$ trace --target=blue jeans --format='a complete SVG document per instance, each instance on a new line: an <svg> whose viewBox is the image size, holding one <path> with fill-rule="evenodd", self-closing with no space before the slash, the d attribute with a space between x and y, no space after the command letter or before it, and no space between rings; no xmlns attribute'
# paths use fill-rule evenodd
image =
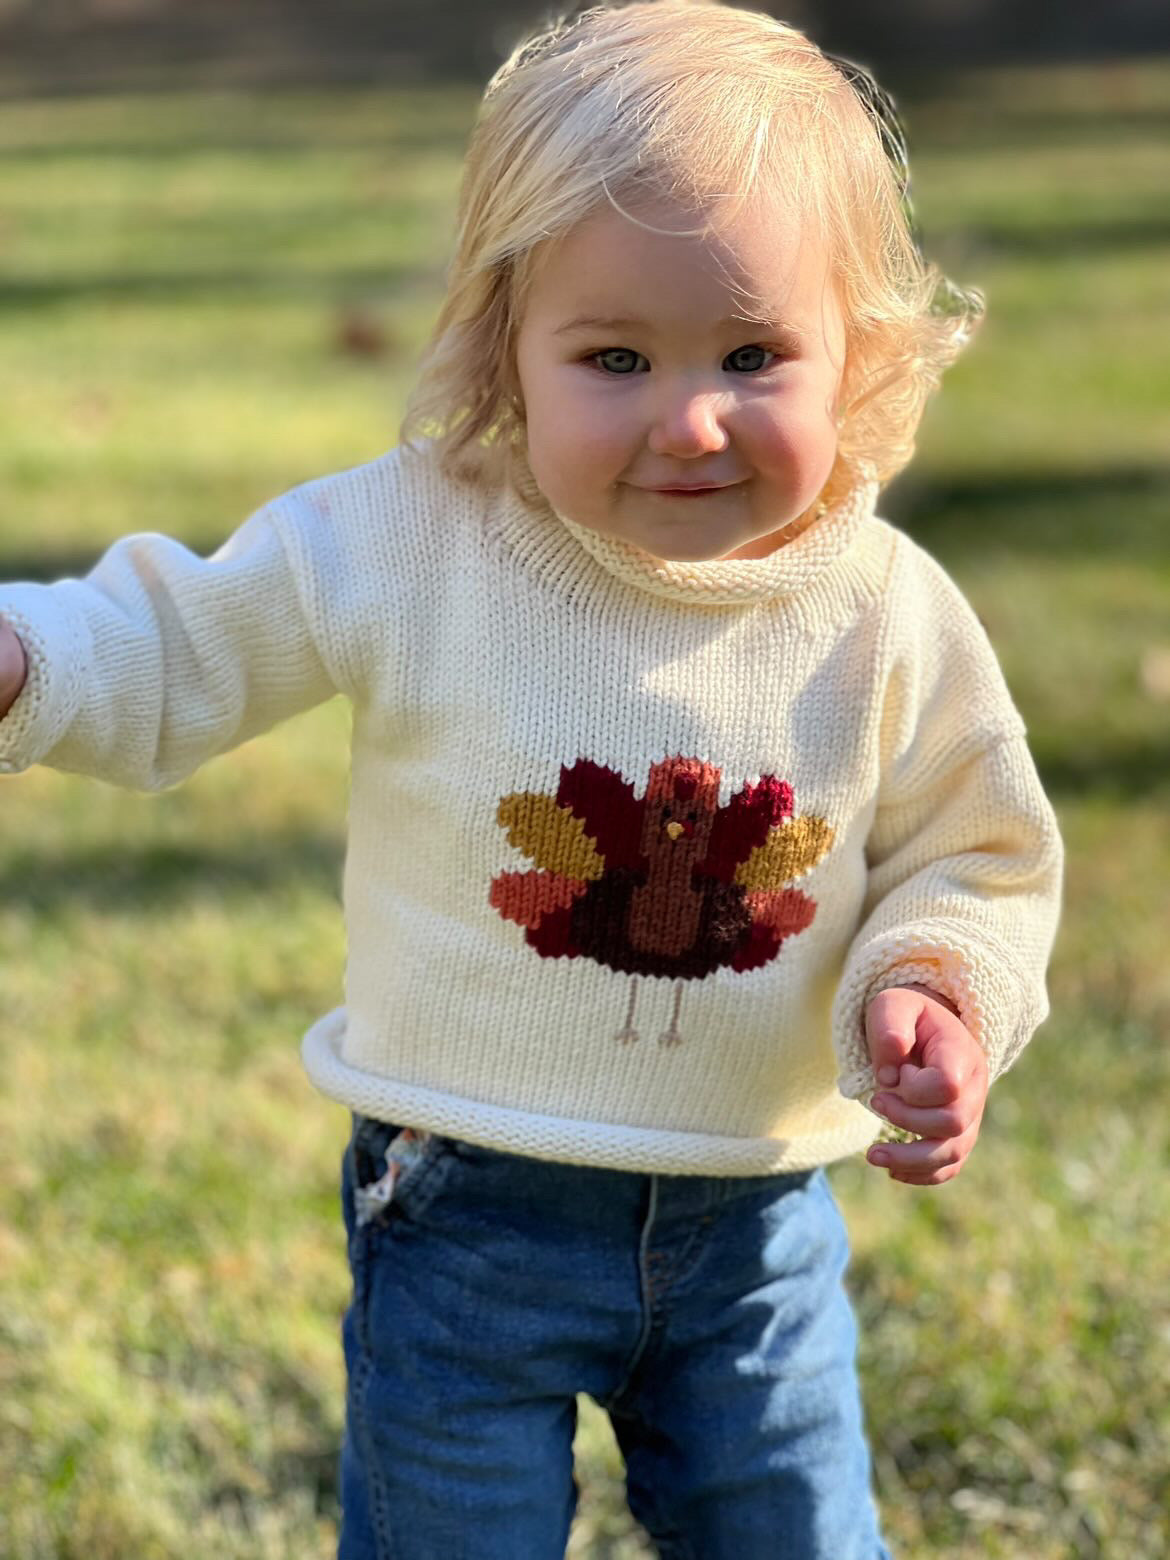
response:
<svg viewBox="0 0 1170 1560"><path fill-rule="evenodd" d="M856 1330L842 1281L848 1255L845 1230L822 1170L745 1178L643 1174L547 1162L399 1129L356 1115L341 1178L354 1293L342 1327L348 1379L346 1429L341 1458L342 1560L562 1560L578 1495L571 1462L578 1392L588 1393L607 1411L626 1462L628 1503L665 1560L890 1560L878 1534L855 1368Z"/></svg>

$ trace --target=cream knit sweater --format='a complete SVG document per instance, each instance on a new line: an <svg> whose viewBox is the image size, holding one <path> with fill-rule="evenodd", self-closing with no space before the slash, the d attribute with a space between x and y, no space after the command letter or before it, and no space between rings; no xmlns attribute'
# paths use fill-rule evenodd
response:
<svg viewBox="0 0 1170 1560"><path fill-rule="evenodd" d="M26 644L30 679L0 728L0 771L44 763L147 791L176 784L208 759L340 691L353 702L352 798L344 893L349 949L344 1005L314 1022L302 1042L305 1067L321 1091L359 1111L518 1153L640 1171L749 1174L813 1166L865 1147L878 1134L862 1023L866 1000L883 987L922 980L950 997L1000 1073L1045 1016L1044 972L1059 909L1060 841L995 658L971 609L936 563L872 512L876 488L862 487L797 539L763 560L667 564L503 493L487 495L445 479L425 445L307 484L261 508L208 560L157 534L118 541L84 580L0 588L0 611Z"/></svg>

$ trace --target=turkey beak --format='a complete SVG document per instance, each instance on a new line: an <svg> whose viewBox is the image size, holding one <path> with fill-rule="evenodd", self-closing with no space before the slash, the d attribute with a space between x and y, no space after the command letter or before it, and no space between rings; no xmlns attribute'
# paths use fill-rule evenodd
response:
<svg viewBox="0 0 1170 1560"><path fill-rule="evenodd" d="M665 831L672 841L677 841L678 838L686 832L684 824L677 821L672 821L665 825Z"/></svg>

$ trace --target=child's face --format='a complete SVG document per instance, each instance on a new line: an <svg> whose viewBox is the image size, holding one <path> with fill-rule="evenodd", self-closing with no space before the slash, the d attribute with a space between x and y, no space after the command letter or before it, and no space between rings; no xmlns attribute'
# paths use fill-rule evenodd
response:
<svg viewBox="0 0 1170 1560"><path fill-rule="evenodd" d="M780 214L765 220L743 212L716 237L674 237L646 231L608 207L578 225L552 247L538 270L517 338L517 363L526 419L529 461L537 483L557 512L589 528L630 542L665 560L762 556L783 540L774 534L810 509L830 474L837 448L837 404L846 336L822 243L802 242L798 226ZM698 227L694 216L659 204L636 214L658 228ZM737 320L745 293L770 325Z"/></svg>

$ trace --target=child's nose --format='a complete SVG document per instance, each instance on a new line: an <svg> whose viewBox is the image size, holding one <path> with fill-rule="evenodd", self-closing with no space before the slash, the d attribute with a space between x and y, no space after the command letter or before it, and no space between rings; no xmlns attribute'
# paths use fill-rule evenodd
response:
<svg viewBox="0 0 1170 1560"><path fill-rule="evenodd" d="M691 457L721 451L727 447L729 441L720 407L721 397L707 393L682 393L659 407L648 440L649 449L655 454Z"/></svg>

